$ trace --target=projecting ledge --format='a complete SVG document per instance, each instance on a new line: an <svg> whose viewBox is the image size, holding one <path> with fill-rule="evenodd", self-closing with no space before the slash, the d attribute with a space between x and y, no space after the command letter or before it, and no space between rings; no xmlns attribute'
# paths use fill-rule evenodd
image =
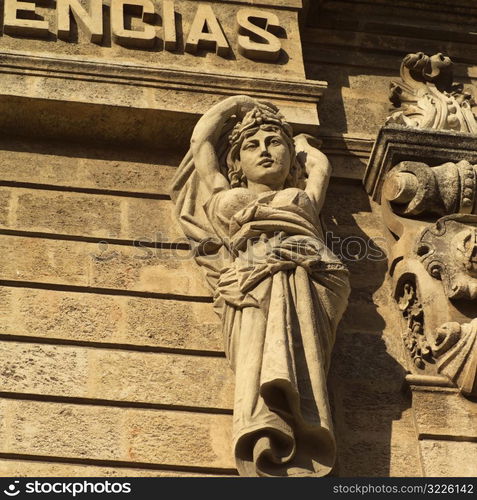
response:
<svg viewBox="0 0 477 500"><path fill-rule="evenodd" d="M42 135L58 135L62 129L66 135L90 135L101 138L101 124L95 124L95 120L86 119L88 130L83 130L80 121L85 122L85 114L96 113L109 123L107 135L113 135L117 114L120 122L125 112L135 125L130 133L123 128L117 131L117 138L142 142L147 142L154 136L154 144L158 147L158 135L164 135L161 125L153 134L151 129L162 123L169 128L179 123L179 128L173 132L165 133L169 140L163 146L179 145L190 133L199 116L217 102L230 95L245 94L277 104L288 120L299 131L313 132L319 123L317 105L327 86L326 82L297 79L274 79L245 74L236 75L196 72L182 69L154 68L103 61L64 59L15 53L1 53L0 58L0 108L4 128L28 133L28 125L22 118L22 108L31 107L34 112L38 108L50 115L49 119L37 123L35 127L42 130ZM59 121L65 121L62 127L50 123ZM78 133L73 133L76 126Z"/></svg>

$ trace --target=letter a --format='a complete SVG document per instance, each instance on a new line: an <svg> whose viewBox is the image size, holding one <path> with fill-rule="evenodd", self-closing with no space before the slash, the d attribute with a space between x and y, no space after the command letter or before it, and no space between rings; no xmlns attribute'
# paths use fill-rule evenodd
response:
<svg viewBox="0 0 477 500"><path fill-rule="evenodd" d="M222 29L210 5L199 5L186 42L185 50L191 53L195 54L199 48L203 48L211 50L215 50L218 55L225 57L229 54L230 47ZM207 31L204 31L205 26Z"/></svg>

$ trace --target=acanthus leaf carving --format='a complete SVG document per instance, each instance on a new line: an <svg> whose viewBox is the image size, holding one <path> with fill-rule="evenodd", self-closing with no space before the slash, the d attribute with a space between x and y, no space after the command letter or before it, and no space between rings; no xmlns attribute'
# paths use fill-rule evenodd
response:
<svg viewBox="0 0 477 500"><path fill-rule="evenodd" d="M425 361L432 361L432 353L431 348L425 336L424 329L424 312L419 298L416 284L411 280L407 280L403 285L399 297L397 297L398 305L406 322L406 328L402 335L404 344L408 351L415 366L420 369L425 369Z"/></svg>
<svg viewBox="0 0 477 500"><path fill-rule="evenodd" d="M438 372L447 377L458 386L464 396L477 397L477 319L474 319L468 323L449 322L442 325L436 329L431 347L435 358Z"/></svg>
<svg viewBox="0 0 477 500"><path fill-rule="evenodd" d="M475 102L472 96L463 90L463 85L453 83L453 64L450 58L440 53L430 56L420 52L405 55L401 65L401 81L391 83L390 100L397 109L387 119L386 124L399 124L407 127L442 130L450 130L471 133L477 133L477 120L473 110Z"/></svg>

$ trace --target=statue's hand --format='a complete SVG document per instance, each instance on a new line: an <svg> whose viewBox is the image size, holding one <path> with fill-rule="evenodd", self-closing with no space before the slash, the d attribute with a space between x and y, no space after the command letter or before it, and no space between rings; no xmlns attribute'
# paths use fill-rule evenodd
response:
<svg viewBox="0 0 477 500"><path fill-rule="evenodd" d="M319 150L322 146L322 142L321 140L310 135L302 133L294 137L295 146L297 150L304 150L312 148L315 150Z"/></svg>
<svg viewBox="0 0 477 500"><path fill-rule="evenodd" d="M245 95L236 95L238 96L233 96L226 99L222 103L228 111L228 114L236 116L241 121L245 115L254 108L257 107L267 110L272 114L278 113L278 108L272 103L265 101L259 101L249 96Z"/></svg>
<svg viewBox="0 0 477 500"><path fill-rule="evenodd" d="M226 99L220 103L226 114L229 116L235 115L237 118L242 119L250 110L259 105L259 103L257 100L246 95L235 95L237 96L232 96Z"/></svg>
<svg viewBox="0 0 477 500"><path fill-rule="evenodd" d="M305 169L308 177L314 169L321 169L323 165L328 165L328 158L318 149L322 146L322 141L307 134L299 134L294 139L297 157L300 162Z"/></svg>

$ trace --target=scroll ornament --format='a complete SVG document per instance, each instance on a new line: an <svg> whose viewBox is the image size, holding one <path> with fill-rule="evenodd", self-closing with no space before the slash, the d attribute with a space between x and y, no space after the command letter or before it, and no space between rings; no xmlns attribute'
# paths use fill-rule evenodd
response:
<svg viewBox="0 0 477 500"><path fill-rule="evenodd" d="M391 89L390 100L396 108L388 118L385 124L396 124L414 128L444 130L449 130L470 133L477 133L477 123L474 109L476 104L472 96L464 91L463 84L453 84L453 64L450 58L440 53L428 56L421 52L409 54L403 59L400 70L401 81L391 83Z"/></svg>
<svg viewBox="0 0 477 500"><path fill-rule="evenodd" d="M194 129L190 149L179 167L173 183L172 194L178 219L185 234L196 249L196 261L203 270L214 297L214 306L222 321L226 355L235 374L235 397L233 423L235 459L239 473L246 476L324 476L332 470L337 455L326 385L327 374L337 325L346 307L350 288L347 269L325 245L320 215L330 174L330 164L312 137L301 135L293 138L292 128L274 105L257 101L247 96L235 96L218 103L201 118Z"/></svg>

